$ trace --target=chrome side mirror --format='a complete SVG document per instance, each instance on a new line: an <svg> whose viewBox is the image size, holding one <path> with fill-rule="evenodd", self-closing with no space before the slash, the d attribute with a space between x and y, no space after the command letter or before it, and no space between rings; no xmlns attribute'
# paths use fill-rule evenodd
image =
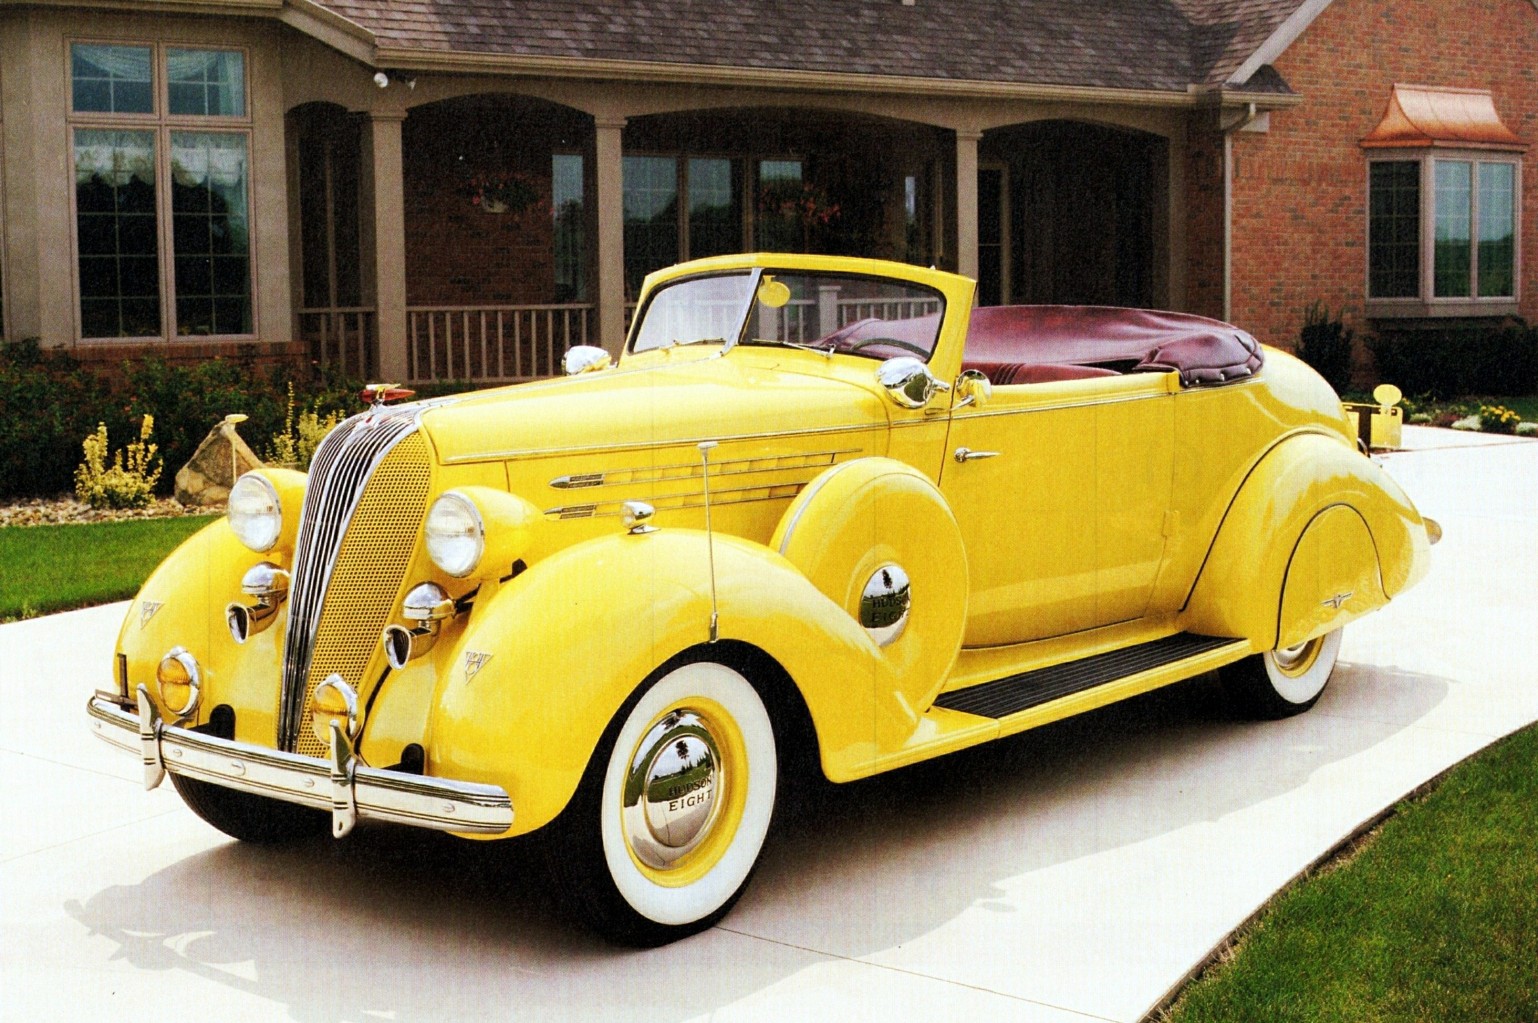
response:
<svg viewBox="0 0 1538 1023"><path fill-rule="evenodd" d="M917 409L925 407L935 394L949 391L951 387L934 376L923 361L913 356L898 356L885 361L875 370L878 383L884 388L895 403L904 408Z"/></svg>
<svg viewBox="0 0 1538 1023"><path fill-rule="evenodd" d="M964 369L959 376L954 389L959 400L953 404L953 410L972 405L983 406L991 397L992 384L986 374L976 369Z"/></svg>
<svg viewBox="0 0 1538 1023"><path fill-rule="evenodd" d="M568 349L564 354L562 362L564 373L569 376L606 370L613 364L608 351L595 346L579 345Z"/></svg>

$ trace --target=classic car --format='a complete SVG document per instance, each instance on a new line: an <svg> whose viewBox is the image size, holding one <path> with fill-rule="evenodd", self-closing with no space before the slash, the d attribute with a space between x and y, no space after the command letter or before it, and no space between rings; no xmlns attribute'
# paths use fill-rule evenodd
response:
<svg viewBox="0 0 1538 1023"><path fill-rule="evenodd" d="M321 444L309 473L262 467L237 481L225 516L188 540L147 580L121 627L113 683L88 701L100 736L142 757L147 786L169 776L191 810L233 837L262 843L377 820L486 839L542 833L554 873L586 918L615 941L656 945L707 927L727 913L751 877L782 789L807 783L795 763L842 783L987 742L1215 670L1246 712L1274 718L1310 708L1330 678L1346 623L1387 603L1423 575L1438 530L1359 447L1337 395L1305 364L1222 322L1176 313L1088 307L975 307L971 279L877 260L763 254L696 260L649 276L617 365L600 348L571 349L565 377L395 406L384 384Z"/></svg>

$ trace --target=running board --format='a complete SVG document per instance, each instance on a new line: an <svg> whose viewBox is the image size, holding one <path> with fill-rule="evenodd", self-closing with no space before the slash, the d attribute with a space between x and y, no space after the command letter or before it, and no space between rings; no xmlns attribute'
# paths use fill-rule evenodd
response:
<svg viewBox="0 0 1538 1023"><path fill-rule="evenodd" d="M1236 644L1245 644L1244 640L1179 633L1157 640L1014 675L941 694L934 706L988 718L1001 719L1028 709Z"/></svg>

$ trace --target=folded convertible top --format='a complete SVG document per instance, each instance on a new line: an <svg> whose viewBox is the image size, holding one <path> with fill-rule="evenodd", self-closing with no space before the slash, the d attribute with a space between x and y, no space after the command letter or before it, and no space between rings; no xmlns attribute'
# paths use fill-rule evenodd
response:
<svg viewBox="0 0 1538 1023"><path fill-rule="evenodd" d="M1261 347L1252 335L1224 322L1189 314L1117 307L1030 305L974 308L963 357L965 366L983 369L1014 364L1043 365L1112 366L1127 372L1175 371L1185 387L1219 384L1247 378L1259 370L1263 362Z"/></svg>

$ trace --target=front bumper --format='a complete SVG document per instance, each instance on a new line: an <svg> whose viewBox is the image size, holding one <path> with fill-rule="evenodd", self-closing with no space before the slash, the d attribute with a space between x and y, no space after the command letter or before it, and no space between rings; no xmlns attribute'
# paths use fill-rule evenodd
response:
<svg viewBox="0 0 1538 1023"><path fill-rule="evenodd" d="M98 692L87 703L95 734L116 747L142 756L147 790L156 787L168 772L240 791L331 811L334 836L343 837L360 818L465 834L502 834L511 828L514 814L508 794L500 787L373 768L362 764L339 727L333 725L330 759L312 758L226 739L165 723L142 685L137 691L137 713L122 706L118 695Z"/></svg>

